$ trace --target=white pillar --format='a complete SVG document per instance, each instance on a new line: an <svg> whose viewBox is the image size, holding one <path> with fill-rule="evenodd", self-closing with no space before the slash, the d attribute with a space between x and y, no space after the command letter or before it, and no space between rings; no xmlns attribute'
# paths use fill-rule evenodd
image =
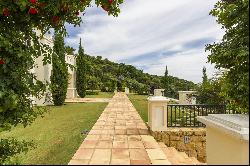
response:
<svg viewBox="0 0 250 166"><path fill-rule="evenodd" d="M178 91L179 95L179 104L196 104L196 99L194 96L190 96L193 94L197 92L195 91Z"/></svg>
<svg viewBox="0 0 250 166"><path fill-rule="evenodd" d="M167 129L167 104L169 101L170 100L165 97L161 96L150 96L148 99L148 124L151 130L154 131L166 131Z"/></svg>
<svg viewBox="0 0 250 166"><path fill-rule="evenodd" d="M165 90L166 89L154 89L154 96L163 96L163 94Z"/></svg>
<svg viewBox="0 0 250 166"><path fill-rule="evenodd" d="M129 94L129 88L125 87L125 94Z"/></svg>

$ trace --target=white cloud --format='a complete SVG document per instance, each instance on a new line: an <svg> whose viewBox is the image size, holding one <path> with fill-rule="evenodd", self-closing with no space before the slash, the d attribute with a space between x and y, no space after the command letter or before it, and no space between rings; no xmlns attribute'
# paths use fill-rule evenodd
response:
<svg viewBox="0 0 250 166"><path fill-rule="evenodd" d="M100 55L113 61L119 62L128 60L137 56L156 52L160 54L165 51L171 51L176 50L182 52L175 55L169 56L155 56L159 59L154 59L154 63L159 65L152 65L151 59L142 56L133 63L135 65L139 63L147 68L143 71L153 74L162 75L164 72L166 63L169 67L169 72L178 77L197 82L201 81L202 68L205 64L208 68L207 71L211 77L213 70L213 66L206 64L206 55L204 51L204 47L194 48L184 46L196 40L209 39L217 40L221 38L223 33L213 17L208 15L213 6L216 2L216 0L155 0L125 0L122 6L120 15L116 18L109 16L100 8L89 8L84 18L84 22L78 31L76 36L67 38L66 42L72 45L77 46L80 37L83 37L85 52L89 55Z"/></svg>

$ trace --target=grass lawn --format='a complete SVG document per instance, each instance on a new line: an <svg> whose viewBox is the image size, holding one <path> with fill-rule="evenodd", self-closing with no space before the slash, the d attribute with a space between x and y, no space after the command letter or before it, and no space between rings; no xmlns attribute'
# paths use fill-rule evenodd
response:
<svg viewBox="0 0 250 166"><path fill-rule="evenodd" d="M130 100L140 115L141 117L144 121L145 122L149 121L148 120L148 106L147 97L149 96L145 95L129 94L128 96Z"/></svg>
<svg viewBox="0 0 250 166"><path fill-rule="evenodd" d="M86 98L112 98L114 94L113 92L99 92L99 94L97 95L86 95L85 99Z"/></svg>
<svg viewBox="0 0 250 166"><path fill-rule="evenodd" d="M19 160L21 164L57 164L64 165L68 163L86 136L80 133L85 130L90 130L102 112L106 108L107 103L78 103L76 104L69 104L59 107L54 106L50 107L50 111L46 113L44 118L37 118L33 124L25 128L18 126L9 132L5 132L1 133L0 138L13 137L23 140L29 141L34 140L37 146L37 148L29 151L27 154L22 154L18 156L18 160Z"/></svg>

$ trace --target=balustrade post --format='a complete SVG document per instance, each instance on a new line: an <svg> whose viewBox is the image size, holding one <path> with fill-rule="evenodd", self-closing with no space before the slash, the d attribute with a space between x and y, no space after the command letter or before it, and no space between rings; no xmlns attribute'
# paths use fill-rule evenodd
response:
<svg viewBox="0 0 250 166"><path fill-rule="evenodd" d="M165 97L161 96L150 96L148 99L148 124L151 130L154 131L166 131L167 129L167 105L170 100Z"/></svg>

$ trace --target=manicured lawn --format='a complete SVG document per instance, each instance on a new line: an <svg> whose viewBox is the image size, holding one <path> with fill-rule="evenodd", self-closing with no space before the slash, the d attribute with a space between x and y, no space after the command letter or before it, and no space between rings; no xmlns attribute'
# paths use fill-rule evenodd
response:
<svg viewBox="0 0 250 166"><path fill-rule="evenodd" d="M38 118L32 125L25 128L21 126L14 128L11 132L7 132L1 133L0 138L10 137L14 137L23 140L29 141L33 140L37 145L37 149L31 150L26 154L19 155L18 158L21 164L57 164L64 165L68 163L86 136L80 133L85 130L90 130L102 112L106 108L107 103L80 103L78 104L68 104L61 107L57 107L53 106L48 113L45 113L45 118Z"/></svg>
<svg viewBox="0 0 250 166"><path fill-rule="evenodd" d="M140 115L141 117L144 121L145 122L149 121L148 120L148 106L147 97L148 97L147 95L143 95L129 94L128 96L130 100Z"/></svg>
<svg viewBox="0 0 250 166"><path fill-rule="evenodd" d="M112 98L114 94L113 92L99 92L99 94L97 95L86 95L86 98Z"/></svg>

